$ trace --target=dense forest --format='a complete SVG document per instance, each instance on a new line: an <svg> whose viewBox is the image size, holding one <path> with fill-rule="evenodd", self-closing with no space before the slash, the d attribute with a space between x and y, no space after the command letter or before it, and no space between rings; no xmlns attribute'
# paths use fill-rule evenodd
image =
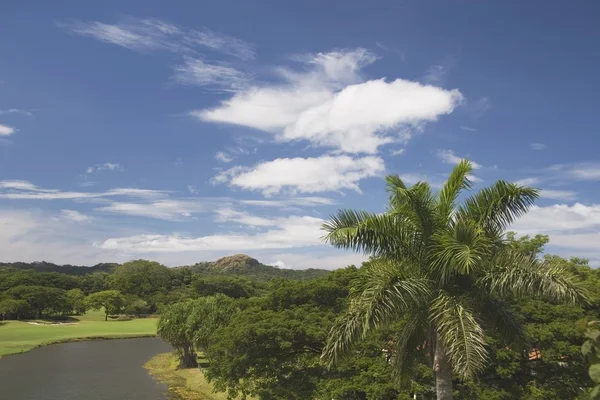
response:
<svg viewBox="0 0 600 400"><path fill-rule="evenodd" d="M184 351L202 351L208 363L203 366L206 375L218 390L227 391L233 396L242 394L253 395L263 399L435 399L435 385L427 349L421 349L421 360L410 367L410 373L399 379L395 376L391 361L403 320L370 334L334 366L329 366L320 359L330 331L336 320L347 308L351 284L365 267L348 266L331 272L322 270L290 271L264 265L247 256L235 255L214 262L171 268L147 260L136 260L121 265L109 264L94 267L60 266L46 263L4 264L0 268L0 313L5 319L14 318L25 319L83 313L88 309L104 307L109 318L119 314L142 315L161 313L185 328L169 332L165 317L159 325L159 333L180 351L183 363L196 363L195 357L185 359ZM486 337L490 360L479 377L471 380L454 379L455 397L461 399L564 399L587 398L586 390L594 385L588 374L588 366L581 352L587 322L600 318L600 271L590 267L585 259L565 259L550 255L541 255L549 237L541 236L516 238L511 234L506 236L511 246L519 251L558 263L573 273L589 292L589 305L565 305L529 298L514 298L509 307L525 325L526 343L519 347L507 344L499 333L491 331Z"/></svg>

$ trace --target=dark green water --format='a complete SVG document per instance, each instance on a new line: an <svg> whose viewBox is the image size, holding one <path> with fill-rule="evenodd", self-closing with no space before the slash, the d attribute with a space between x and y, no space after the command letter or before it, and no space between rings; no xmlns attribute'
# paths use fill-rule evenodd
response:
<svg viewBox="0 0 600 400"><path fill-rule="evenodd" d="M159 353L170 351L168 346L156 338L76 342L48 346L22 354L0 358L0 399L6 400L166 400L166 386L153 381L142 365L153 356Z"/></svg>

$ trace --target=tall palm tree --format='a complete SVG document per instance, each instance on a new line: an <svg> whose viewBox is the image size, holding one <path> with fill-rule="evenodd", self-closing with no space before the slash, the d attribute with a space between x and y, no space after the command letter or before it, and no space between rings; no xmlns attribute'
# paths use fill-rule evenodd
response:
<svg viewBox="0 0 600 400"><path fill-rule="evenodd" d="M504 231L518 217L525 213L538 196L538 190L500 181L459 202L461 191L472 188L468 177L473 167L468 160L462 160L454 169L439 192L434 195L429 184L422 181L408 188L397 174L386 176L389 204L386 213L376 214L363 211L341 210L323 225L326 241L336 247L360 251L371 257L371 261L364 266L351 291L349 310L334 324L322 357L333 363L371 330L402 321L401 328L392 353L396 372L413 360L417 351L427 345L435 375L437 399L448 400L453 398L452 373L463 379L472 378L486 366L487 355L484 331L493 328L506 339L516 341L523 338L522 327L505 300L514 296L537 296L554 301L572 303L585 301L585 292L563 268L511 250L504 239Z"/></svg>

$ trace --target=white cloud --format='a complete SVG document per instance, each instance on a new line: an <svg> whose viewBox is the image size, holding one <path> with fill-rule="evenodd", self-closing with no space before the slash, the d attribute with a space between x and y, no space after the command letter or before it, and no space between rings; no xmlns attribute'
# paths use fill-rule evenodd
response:
<svg viewBox="0 0 600 400"><path fill-rule="evenodd" d="M459 128L466 131L473 132L477 131L476 129L471 127L465 126L460 126Z"/></svg>
<svg viewBox="0 0 600 400"><path fill-rule="evenodd" d="M337 252L333 253L330 251L311 251L311 254L285 253L278 253L270 256L270 259L277 260L269 265L274 265L280 268L293 269L300 269L315 268L320 269L333 270L346 267L350 265L360 266L362 262L367 261L367 257L363 256L362 254L350 252Z"/></svg>
<svg viewBox="0 0 600 400"><path fill-rule="evenodd" d="M134 216L154 218L165 220L178 221L188 219L194 214L197 213L210 211L210 207L206 203L199 201L178 200L170 199L164 199L146 203L120 202L113 202L106 206L96 208L96 211L107 212Z"/></svg>
<svg viewBox="0 0 600 400"><path fill-rule="evenodd" d="M400 176L403 181L406 185L413 185L419 182L428 182L432 188L438 188L442 187L443 183L442 181L432 180L427 176L423 174L417 173L401 173Z"/></svg>
<svg viewBox="0 0 600 400"><path fill-rule="evenodd" d="M192 185L188 185L187 187L189 192L192 194L198 194L199 192L196 187Z"/></svg>
<svg viewBox="0 0 600 400"><path fill-rule="evenodd" d="M95 244L99 247L105 249L123 251L130 253L156 253L214 251L240 251L274 249L295 248L322 245L321 237L322 235L321 226L324 221L318 218L306 216L290 216L290 217L271 219L264 219L264 224L269 223L272 229L251 234L243 233L218 234L198 237L192 237L178 234L166 235L139 235L127 237L111 238ZM251 223L257 223L254 219Z"/></svg>
<svg viewBox="0 0 600 400"><path fill-rule="evenodd" d="M438 150L437 155L438 158L443 162L447 164L451 164L455 165L459 163L464 158L456 156L452 150ZM469 160L471 163L473 168L476 169L480 169L481 165L471 160Z"/></svg>
<svg viewBox="0 0 600 400"><path fill-rule="evenodd" d="M389 82L383 79L365 80L360 75L361 68L375 61L375 57L362 48L351 51L335 51L301 58L309 67L308 71L298 72L284 68L277 69L282 83L259 83L238 92L215 108L193 111L190 115L207 122L235 124L270 132L280 143L306 139L316 146L330 147L349 153L376 153L379 146L396 141L405 141L409 139L412 131L421 127L423 123L437 120L439 116L451 113L462 100L462 94L457 90L448 90L401 79L397 79Z"/></svg>
<svg viewBox="0 0 600 400"><path fill-rule="evenodd" d="M214 32L206 28L201 31L190 31L187 35L186 42L193 44L197 44L214 50L226 54L236 57L243 60L249 60L255 58L254 46L247 42L237 38L220 33Z"/></svg>
<svg viewBox="0 0 600 400"><path fill-rule="evenodd" d="M381 158L371 156L359 158L354 158L347 156L323 156L316 158L282 158L258 164L251 168L235 167L220 173L214 179L214 183L223 183L227 182L232 186L244 189L261 191L265 195L270 196L288 190L292 193L313 193L348 189L360 192L358 182L363 179L380 175L384 170L384 163Z"/></svg>
<svg viewBox="0 0 600 400"><path fill-rule="evenodd" d="M216 210L217 216L217 221L224 222L236 222L241 224L250 226L255 227L259 227L272 226L277 225L278 220L261 217L249 214L250 213L238 211L231 208L221 208Z"/></svg>
<svg viewBox="0 0 600 400"><path fill-rule="evenodd" d="M68 199L72 200L81 199L88 199L112 197L119 196L139 198L153 198L165 196L168 192L159 190L142 189L132 188L119 188L113 189L103 192L81 192L63 191L56 189L45 189L37 186L28 181L14 180L4 180L0 182L0 199L43 200L53 200Z"/></svg>
<svg viewBox="0 0 600 400"><path fill-rule="evenodd" d="M405 153L406 149L402 148L401 149L393 150L390 153L390 155L394 156L403 155Z"/></svg>
<svg viewBox="0 0 600 400"><path fill-rule="evenodd" d="M108 163L101 164L97 164L86 168L85 174L91 174L95 172L104 171L123 171L124 169L120 164L107 162Z"/></svg>
<svg viewBox="0 0 600 400"><path fill-rule="evenodd" d="M229 90L234 91L239 90L247 86L249 79L248 75L230 66L224 64L220 65L207 63L201 60L187 57L182 64L177 65L173 68L175 72L172 78L177 82L184 85L207 87L213 86L218 87L222 90Z"/></svg>
<svg viewBox="0 0 600 400"><path fill-rule="evenodd" d="M17 131L16 129L10 126L6 125L0 124L0 136L9 136L13 134L13 133Z"/></svg>
<svg viewBox="0 0 600 400"><path fill-rule="evenodd" d="M70 210L64 209L66 210L61 210L61 217L64 219L74 222L90 222L92 218L85 214L79 212L75 210Z"/></svg>
<svg viewBox="0 0 600 400"><path fill-rule="evenodd" d="M564 204L557 204L545 207L534 206L527 214L515 222L511 229L514 229L527 234L561 232L571 232L584 229L596 228L600 227L600 205L596 204L590 205L585 205L578 202L571 206Z"/></svg>
<svg viewBox="0 0 600 400"><path fill-rule="evenodd" d="M468 179L472 182L478 183L476 182L482 182L483 180L475 175L469 174L468 176L467 174L467 179Z"/></svg>
<svg viewBox="0 0 600 400"><path fill-rule="evenodd" d="M283 269L284 268L286 268L286 266L284 262L280 260L277 260L277 261L267 264L273 266Z"/></svg>
<svg viewBox="0 0 600 400"><path fill-rule="evenodd" d="M20 109L10 108L12 109L0 110L0 115L7 114L20 114L24 115L28 117L34 117L33 113L29 111Z"/></svg>
<svg viewBox="0 0 600 400"><path fill-rule="evenodd" d="M215 155L215 159L222 162L227 163L231 162L234 158L230 155L226 153L222 152L217 152Z"/></svg>
<svg viewBox="0 0 600 400"><path fill-rule="evenodd" d="M544 150L548 147L545 144L541 143L531 143L530 146L531 149L541 151L539 150Z"/></svg>
<svg viewBox="0 0 600 400"><path fill-rule="evenodd" d="M318 206L331 205L336 204L333 200L329 198L319 197L299 197L295 196L290 198L275 199L263 200L240 200L240 203L247 205L255 206L276 207L283 207L306 206Z"/></svg>
<svg viewBox="0 0 600 400"><path fill-rule="evenodd" d="M194 54L198 47L207 48L224 54L231 55L244 60L254 58L254 50L252 45L242 40L226 35L211 31L205 28L201 30L188 29L176 26L157 19L147 19L127 17L114 24L108 24L97 21L86 22L80 21L59 24L59 26L71 32L84 36L91 37L104 42L120 46L138 52L164 51L188 54Z"/></svg>
<svg viewBox="0 0 600 400"><path fill-rule="evenodd" d="M2 251L2 261L6 262L17 261L32 262L41 260L63 264L68 263L76 265L91 265L101 262L124 261L128 258L116 256L114 252L100 249L93 247L90 236L103 231L95 224L56 223L56 216L32 209L24 210L0 208L0 247Z"/></svg>
<svg viewBox="0 0 600 400"><path fill-rule="evenodd" d="M573 255L600 260L600 251L597 246L600 241L600 204L586 205L579 203L573 205L557 204L545 207L534 207L523 217L516 221L510 229L522 234L534 235L540 233L549 235L552 249L558 249L559 253L569 256ZM574 249L577 253L573 254Z"/></svg>
<svg viewBox="0 0 600 400"><path fill-rule="evenodd" d="M541 181L539 180L541 179L533 177L529 177L527 178L526 178L514 181L515 184L525 186L532 186L537 184Z"/></svg>
<svg viewBox="0 0 600 400"><path fill-rule="evenodd" d="M558 200L567 201L574 201L577 197L577 192L565 190L556 190L542 189L540 193L540 197L542 198Z"/></svg>
<svg viewBox="0 0 600 400"><path fill-rule="evenodd" d="M584 163L562 164L558 164L554 165L549 168L554 175L554 176L584 181L596 181L600 180L600 163L594 162L582 162Z"/></svg>

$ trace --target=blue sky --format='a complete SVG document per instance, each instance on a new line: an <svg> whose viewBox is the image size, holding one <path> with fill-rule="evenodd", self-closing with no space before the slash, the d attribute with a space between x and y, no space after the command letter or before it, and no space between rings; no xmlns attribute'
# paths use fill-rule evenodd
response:
<svg viewBox="0 0 600 400"><path fill-rule="evenodd" d="M382 212L386 201L383 179L386 173L398 173L409 183L427 180L437 187L461 156L473 160L475 189L504 178L541 188L543 194L536 207L513 227L522 234L548 233L553 253L585 257L600 263L600 235L598 107L600 49L599 3L587 0L572 8L565 2L528 1L479 2L290 2L268 1L239 2L219 1L165 3L156 1L101 2L43 1L4 2L0 7L0 242L3 261L36 260L89 265L99 262L151 257L172 267L241 252L268 263L290 268L336 268L361 261L361 256L332 249L320 242L320 223L341 206Z"/></svg>

